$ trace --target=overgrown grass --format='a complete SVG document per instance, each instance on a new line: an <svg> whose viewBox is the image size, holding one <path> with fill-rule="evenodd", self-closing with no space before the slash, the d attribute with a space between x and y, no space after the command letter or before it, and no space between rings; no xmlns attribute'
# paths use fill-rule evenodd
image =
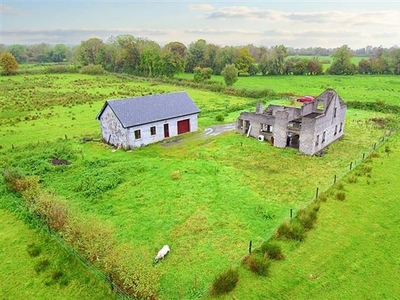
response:
<svg viewBox="0 0 400 300"><path fill-rule="evenodd" d="M113 295L110 293L109 286L98 279L80 264L76 259L65 252L60 246L47 236L37 232L32 229L28 229L22 221L16 220L14 215L0 207L0 224L1 228L0 241L2 251L0 251L0 258L2 262L0 276L0 295L6 299L19 299L23 298L30 299L33 295L37 299L114 299ZM5 197L2 192L1 197Z"/></svg>
<svg viewBox="0 0 400 300"><path fill-rule="evenodd" d="M97 137L99 132L98 122L94 119L106 98L139 90L137 83L106 76L95 77L77 75L56 76L48 91L49 99L58 85L61 91L71 89L76 85L79 90L88 90L100 99L70 106L57 106L56 102L38 107L42 113L52 111L59 112L47 118L41 116L34 120L16 121L13 114L16 106L9 106L7 113L3 115L4 125L1 129L3 149L0 149L0 167L19 168L23 174L39 176L42 187L66 199L69 205L80 208L81 213L111 222L115 227L119 243L132 243L150 265L161 244L169 243L172 251L164 263L155 266L166 275L162 276L160 297L165 299L176 298L183 299L198 293L204 295L216 274L209 270L225 270L241 260L249 241L260 244L265 241L288 215L290 209L298 210L314 198L316 186L322 191L330 186L335 175L341 176L346 173L350 162L370 151L372 145L385 133L385 129L368 120L375 118L387 118L386 114L349 109L344 139L330 146L324 157L311 157L302 155L293 149L278 149L232 132L217 137L205 138L200 132L182 136L173 143L164 142L128 152L121 150L114 152L109 146L96 142L82 143L82 137ZM234 109L252 104L253 100L202 91L188 90L189 94L203 110L199 120L201 127L215 122L215 117L223 112L226 122L233 121L239 112ZM309 214L299 215L299 221L308 233L312 234L315 223L313 208ZM177 87L142 84L140 90L155 92L172 91ZM54 157L71 161L71 166L53 166L49 160ZM12 78L24 86L30 79ZM4 202L9 209L16 205L9 199ZM334 201L339 205L349 202L346 184L346 202ZM40 93L30 99L39 103ZM16 88L8 97L20 90L20 86L15 84ZM387 155L392 155L394 147L390 147Z"/></svg>
<svg viewBox="0 0 400 300"><path fill-rule="evenodd" d="M346 201L340 202L335 199L335 187L325 195L326 201L321 203L316 226L301 243L289 240L277 241L285 254L285 260L270 264L270 277L254 279L251 273L241 273L241 279L234 291L228 296L220 299L247 298L250 290L254 299L266 297L282 299L362 299L367 298L376 299L396 297L400 292L400 288L393 273L398 271L399 263L397 254L400 250L399 238L400 230L398 224L397 208L400 203L397 196L398 188L394 183L400 175L400 165L394 162L400 161L400 137L397 133L387 144L392 149L396 149L388 156L385 152L385 146L381 148L365 162L375 171L369 178L368 173L358 176L356 184L345 184ZM354 170L344 178L345 182L358 171Z"/></svg>
<svg viewBox="0 0 400 300"><path fill-rule="evenodd" d="M362 75L348 76L324 75L318 76L262 76L260 75L256 76L239 77L238 81L234 84L234 88L261 89L269 88L281 94L297 96L308 95L317 96L323 92L326 88L334 88L345 101L366 101L370 102L381 101L390 104L398 105L398 95L400 91L400 77L395 75L391 76L381 75L372 75L364 76ZM223 82L222 76L212 76L212 81ZM182 77L190 77L190 75L182 75Z"/></svg>

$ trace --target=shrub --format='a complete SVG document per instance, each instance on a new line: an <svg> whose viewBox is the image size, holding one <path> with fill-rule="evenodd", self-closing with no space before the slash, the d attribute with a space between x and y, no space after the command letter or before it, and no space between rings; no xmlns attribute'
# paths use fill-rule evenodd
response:
<svg viewBox="0 0 400 300"><path fill-rule="evenodd" d="M100 262L111 252L115 244L115 240L113 234L113 228L103 221L94 218L79 216L79 215L69 219L65 227L65 240L72 248L78 252L87 260L91 263Z"/></svg>
<svg viewBox="0 0 400 300"><path fill-rule="evenodd" d="M53 230L59 232L65 232L68 220L68 211L67 202L63 200L58 198L51 194L47 192L40 192L37 197L36 201L32 207L35 213Z"/></svg>
<svg viewBox="0 0 400 300"><path fill-rule="evenodd" d="M44 73L77 73L77 69L75 67L64 65L52 65L54 66L50 66L45 69Z"/></svg>
<svg viewBox="0 0 400 300"><path fill-rule="evenodd" d="M105 72L104 68L100 65L96 65L90 64L90 65L82 67L80 71L80 73L84 74L93 75L101 75L105 74Z"/></svg>
<svg viewBox="0 0 400 300"><path fill-rule="evenodd" d="M261 250L268 258L276 260L279 260L284 258L281 247L279 245L273 244L266 242L264 242L261 246Z"/></svg>
<svg viewBox="0 0 400 300"><path fill-rule="evenodd" d="M224 116L221 114L220 114L216 116L215 119L217 122L223 122L224 120Z"/></svg>
<svg viewBox="0 0 400 300"><path fill-rule="evenodd" d="M27 250L27 251L30 257L35 257L39 256L41 252L41 248L35 244L33 243L29 244L28 243Z"/></svg>
<svg viewBox="0 0 400 300"><path fill-rule="evenodd" d="M239 279L239 274L237 269L229 268L226 272L219 274L214 280L212 284L211 291L212 295L217 295L229 293L231 291L235 288L237 283Z"/></svg>
<svg viewBox="0 0 400 300"><path fill-rule="evenodd" d="M344 192L342 191L337 191L335 195L336 199L341 201L345 200L345 196L346 196Z"/></svg>
<svg viewBox="0 0 400 300"><path fill-rule="evenodd" d="M134 299L156 299L156 295L159 289L160 275L156 268L152 267L151 264L147 263L141 254L139 248L132 245L122 244L117 247L114 247L107 257L105 259L104 269L110 280L119 287L120 290L129 295Z"/></svg>
<svg viewBox="0 0 400 300"><path fill-rule="evenodd" d="M247 255L243 261L243 263L254 273L263 276L267 276L268 274L269 269L270 265L270 261L266 258L263 255L262 257L254 255Z"/></svg>

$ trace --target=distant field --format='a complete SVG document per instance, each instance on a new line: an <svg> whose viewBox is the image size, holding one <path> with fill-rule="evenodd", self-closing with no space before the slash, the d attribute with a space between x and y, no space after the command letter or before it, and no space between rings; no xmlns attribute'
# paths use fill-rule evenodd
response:
<svg viewBox="0 0 400 300"><path fill-rule="evenodd" d="M313 199L317 186L322 191L330 187L335 174L339 178L347 172L350 162L361 158L386 131L377 120L386 120L389 115L349 109L344 138L330 147L325 156L319 158L302 155L292 149L278 149L232 132L216 137L203 137L201 132L186 135L169 143L160 143L129 152L121 150L113 152L111 148L99 142L80 143L83 136L99 137L99 126L95 117L106 99L185 89L166 85L149 84L111 76L89 76L76 74L70 75L18 76L0 79L0 86L6 91L0 97L2 106L0 135L1 139L0 164L20 168L26 173L39 175L44 187L67 199L71 205L90 215L113 222L119 241L131 243L145 253L149 264L161 245L168 243L172 248L170 257L156 267L163 270L161 299L186 299L206 296L211 282L215 275L233 265L238 265L246 252L249 240L253 240L255 247L269 237L279 223L287 217L290 207L296 211ZM215 115L239 105L250 105L254 100L185 88L205 114L199 117L200 128L216 123ZM325 80L328 77L271 77L271 80L280 80L281 85L265 85L280 92L303 93L303 84L322 93L325 82L318 86L314 80ZM60 153L71 157L72 165L63 167L52 166L48 159ZM269 78L260 77L261 82L250 77L238 79L244 86L258 87ZM234 122L240 111L233 111L225 115L225 122ZM285 99L263 99L266 105L270 102L289 103ZM345 102L352 87L340 93ZM330 77L337 79L347 85L347 77ZM260 281L250 283L258 290ZM286 83L293 78L298 85ZM373 87L381 87L378 80ZM284 91L285 84L292 89ZM239 294L247 288L239 288ZM396 82L397 78L387 77Z"/></svg>
<svg viewBox="0 0 400 300"><path fill-rule="evenodd" d="M400 105L400 76L392 75L373 75L363 76L359 75L351 76L324 75L316 76L263 76L259 75L257 76L239 77L237 82L234 85L235 88L262 89L268 88L280 93L293 94L294 96L307 95L317 96L323 92L326 88L332 88L336 90L341 97L346 101L383 101L390 104ZM210 80L223 82L223 77L214 75ZM182 74L178 77L193 79L193 74Z"/></svg>

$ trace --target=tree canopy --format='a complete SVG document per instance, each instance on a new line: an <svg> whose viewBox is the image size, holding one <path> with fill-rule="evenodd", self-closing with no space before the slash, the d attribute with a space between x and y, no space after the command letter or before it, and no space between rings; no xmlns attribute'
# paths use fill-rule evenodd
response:
<svg viewBox="0 0 400 300"><path fill-rule="evenodd" d="M221 73L227 86L231 86L237 81L238 77L238 70L235 66L234 64L229 64L225 66Z"/></svg>
<svg viewBox="0 0 400 300"><path fill-rule="evenodd" d="M2 68L2 74L7 75L11 75L15 74L18 68L18 64L17 61L13 55L9 52L4 52L0 54L0 65Z"/></svg>

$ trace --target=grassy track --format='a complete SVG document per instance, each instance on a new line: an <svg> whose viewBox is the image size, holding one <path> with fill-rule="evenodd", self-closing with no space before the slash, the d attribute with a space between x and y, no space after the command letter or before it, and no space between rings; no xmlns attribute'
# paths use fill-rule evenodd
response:
<svg viewBox="0 0 400 300"><path fill-rule="evenodd" d="M107 285L102 283L79 264L74 258L70 256L56 243L49 238L30 229L21 221L16 219L14 215L7 211L0 208L0 258L1 262L0 283L0 295L1 299L71 299L114 299L110 293ZM33 257L29 255L28 249L39 249L40 253Z"/></svg>

